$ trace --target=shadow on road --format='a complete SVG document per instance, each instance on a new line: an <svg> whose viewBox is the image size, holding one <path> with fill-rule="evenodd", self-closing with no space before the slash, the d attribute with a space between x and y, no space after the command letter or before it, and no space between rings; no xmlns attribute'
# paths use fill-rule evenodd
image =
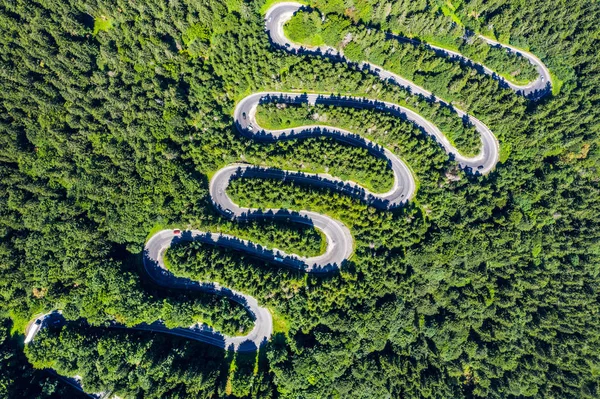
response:
<svg viewBox="0 0 600 399"><path fill-rule="evenodd" d="M247 125L235 119L234 123L237 131L245 137L260 142L273 142L284 140L318 137L329 137L344 143L363 148L376 157L385 160L388 167L391 167L391 162L383 147L359 135L340 128L315 125L269 131L259 127L260 131L253 131L245 126ZM296 94L264 95L259 101L259 105L272 103L277 104L303 105L308 104L366 109L387 113L411 124L423 135L434 140L440 144L438 139L420 123L415 122L415 117L408 114L405 108L400 106L373 99L332 94L328 95L317 95L316 99L311 102L309 95L305 94ZM441 108L460 118L466 129L474 126L468 114L460 114L454 106L438 99L432 94L428 97L418 94L419 98L430 103L436 103ZM362 200L381 209L390 209L390 204L375 197L366 199L363 195ZM477 171L467 166L463 166L464 172L479 175ZM454 161L456 157L453 153L447 152L450 161ZM363 69L367 72L372 72L368 65L363 65ZM395 81L391 77L389 81Z"/></svg>

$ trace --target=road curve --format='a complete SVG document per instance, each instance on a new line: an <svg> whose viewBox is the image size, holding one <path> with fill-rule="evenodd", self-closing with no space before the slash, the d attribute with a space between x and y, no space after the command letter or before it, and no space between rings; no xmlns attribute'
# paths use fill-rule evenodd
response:
<svg viewBox="0 0 600 399"><path fill-rule="evenodd" d="M196 282L186 278L177 277L168 271L164 262L165 251L174 244L192 241L198 241L215 245L221 245L240 250L244 249L249 250L251 247L249 242L230 236L193 230L189 230L175 234L174 230L162 230L153 235L146 243L143 260L146 273L156 284L169 289L180 289L188 291L194 290L226 297L244 306L250 314L254 321L254 327L247 335L230 337L222 334L204 325L197 325L190 328L183 328L169 329L160 323L135 327L134 328L159 332L164 332L193 339L231 350L246 352L254 351L269 340L273 324L271 313L266 308L259 306L258 301L251 296L222 287L216 283Z"/></svg>
<svg viewBox="0 0 600 399"><path fill-rule="evenodd" d="M414 39L409 38L397 35L389 34L388 37L398 41L412 44L416 46L423 46L428 49L433 50L436 54L444 56L450 59L456 60L464 64L478 67L483 73L492 77L500 82L501 86L508 87L518 94L523 96L532 100L538 100L551 92L551 77L550 72L543 62L533 54L510 45L501 43L485 36L477 34L477 37L492 46L504 48L508 52L516 54L525 58L535 67L538 73L538 77L525 85L521 85L511 82L483 64L475 62L462 54L458 52L440 47Z"/></svg>
<svg viewBox="0 0 600 399"><path fill-rule="evenodd" d="M392 152L367 139L346 130L327 126L313 125L277 130L264 129L256 122L256 111L259 104L269 102L298 104L305 103L374 109L394 115L411 122L436 139L447 153L451 155L462 167L475 173L486 174L493 170L499 159L499 143L490 129L477 119L454 107L459 117L467 117L481 135L482 146L478 155L471 157L462 156L437 127L414 111L394 103L361 97L273 92L261 92L249 95L239 102L234 111L234 121L239 132L261 142L304 137L327 136L365 148L375 156L386 159L394 175L394 185L387 193L373 193L354 182L343 181L326 174L312 174L259 167L240 163L232 164L218 170L209 182L209 193L214 204L223 215L240 221L261 218L273 218L307 224L320 230L326 238L327 248L323 254L313 257L304 257L286 253L275 248L270 249L229 235L193 230L162 230L153 235L145 245L143 261L146 273L154 283L165 288L197 291L224 296L244 306L254 320L254 327L248 335L231 337L222 334L204 325L170 329L160 323L130 327L113 323L110 328L133 329L166 333L200 341L226 349L244 352L254 351L270 339L273 328L272 315L251 296L222 287L215 283L198 282L175 276L167 270L164 261L165 251L172 245L188 241L197 241L230 248L285 266L313 273L323 273L337 270L352 254L354 241L349 229L341 222L324 215L308 211L292 212L280 209L263 210L240 207L225 193L231 181L240 178L267 178L294 181L335 190L355 197L377 208L388 209L400 206L414 197L416 190L415 181L407 165ZM289 50L301 50L300 46L288 41L283 34L283 26L302 5L290 2L276 4L269 9L265 18L266 28L273 43ZM364 63L379 77L408 88L412 93L448 105L444 101L417 85L376 65ZM36 319L27 327L25 344L31 342L35 336L58 312L52 312ZM550 83L549 73L540 61L532 55L502 44L502 46L518 51L539 67L540 75ZM539 89L539 79L525 87L512 87L526 95ZM325 47L308 50L343 57L334 49ZM462 55L444 50L450 56L457 57ZM490 39L483 38L492 44L498 44Z"/></svg>
<svg viewBox="0 0 600 399"><path fill-rule="evenodd" d="M473 157L463 156L450 142L439 128L416 112L410 109L391 102L361 97L347 96L329 96L322 94L305 94L278 92L261 92L249 95L240 101L234 111L234 116L238 129L251 135L254 139L273 140L320 135L337 136L356 145L361 145L367 148L379 146L373 142L342 129L316 125L297 127L279 130L270 130L259 127L255 119L256 107L262 102L275 101L289 103L303 103L374 109L394 115L411 122L428 134L434 137L443 148L461 167L483 175L487 174L495 168L499 158L499 142L493 133L485 124L461 111L455 109L460 117L467 116L480 135L482 145L479 154ZM397 190L393 193L378 194L368 193L372 196L382 199L390 199L394 197L394 202L390 207L396 206L401 202L413 197L415 188L414 183L408 182L412 177L407 166L395 155L390 151L383 149L385 156L391 163L396 182L392 191ZM379 74L384 79L388 77L389 72L381 70ZM311 131L320 130L320 134Z"/></svg>
<svg viewBox="0 0 600 399"><path fill-rule="evenodd" d="M234 122L241 133L256 140L271 141L303 137L329 136L348 143L366 148L374 155L387 160L394 175L394 186L386 193L373 193L354 182L346 182L326 174L312 174L258 167L245 164L232 164L218 170L209 182L209 193L214 204L223 215L241 221L257 218L277 218L310 225L320 230L326 238L327 248L323 254L313 257L303 257L274 249L267 249L246 240L241 240L231 236L193 230L174 235L172 230L159 231L147 242L144 261L147 272L157 284L170 287L188 288L191 284L197 289L226 296L244 305L255 318L255 326L249 334L243 337L215 336L215 332L206 329L202 330L176 329L178 334L217 345L223 342L225 347L241 350L256 348L269 339L272 332L272 321L269 311L259 306L256 300L249 296L210 284L195 283L175 277L166 270L163 258L165 250L177 242L195 240L236 249L266 260L313 273L329 272L337 269L351 256L353 248L353 238L348 228L341 222L324 215L308 211L291 212L280 209L267 209L263 210L240 207L227 194L227 189L231 181L237 178L268 178L300 182L340 191L358 198L378 208L388 209L400 206L415 196L416 186L411 171L402 160L389 150L344 129L315 125L276 130L263 129L256 120L256 112L258 105L264 102L321 104L328 105L375 109L398 116L413 123L437 140L441 145L463 168L470 169L475 173L486 174L493 170L499 159L499 143L490 129L477 119L460 110L456 110L458 117L467 117L481 135L482 146L479 154L473 157L465 157L452 145L444 134L432 123L414 111L390 102L358 97L335 97L316 94L306 94L275 92L252 93L240 101L234 111ZM265 16L266 26L274 43L287 48L300 49L283 36L283 24L302 6L297 3L279 3L271 7ZM443 102L424 89L394 74L372 65L379 77L409 87L413 93ZM325 52L336 52L328 47Z"/></svg>
<svg viewBox="0 0 600 399"><path fill-rule="evenodd" d="M538 78L526 85L517 85L501 77L491 70L483 65L479 64L483 68L486 73L496 77L517 93L533 100L539 99L550 93L552 88L552 78L549 70L539 58L533 54L510 45L502 43L482 35L478 35L478 37L493 46L500 46L516 54L527 58L529 62L535 66L538 73ZM467 57L460 55L461 58L465 59Z"/></svg>
<svg viewBox="0 0 600 399"><path fill-rule="evenodd" d="M536 68L539 77L526 85L518 85L507 80L483 64L477 63L460 53L413 39L397 35L389 34L388 38L416 45L422 45L447 58L454 59L466 64L476 66L484 73L491 76L500 82L502 86L508 87L517 93L533 100L537 100L551 92L551 77L550 72L543 62L533 54L510 45L499 42L482 35L476 35L490 45L502 47L508 51L524 57ZM297 11L306 6L295 2L282 2L273 5L267 12L265 18L266 28L273 43L290 51L302 51L325 54L342 58L344 54L329 46L309 47L300 45L290 41L284 34L283 26ZM389 79L400 85L409 89L413 94L422 95L427 98L433 98L432 93L410 81L390 72L380 73L376 70L384 71L382 67L368 62L362 62L361 65L370 65L372 72L383 79ZM466 113L457 110L461 117ZM446 103L440 99L435 98L437 102Z"/></svg>

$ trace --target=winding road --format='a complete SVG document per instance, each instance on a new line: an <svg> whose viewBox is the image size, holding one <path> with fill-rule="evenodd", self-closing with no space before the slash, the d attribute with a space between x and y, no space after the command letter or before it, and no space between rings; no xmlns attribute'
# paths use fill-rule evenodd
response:
<svg viewBox="0 0 600 399"><path fill-rule="evenodd" d="M543 62L533 54L510 45L504 44L482 35L476 35L490 45L500 47L525 58L536 68L539 77L526 85L518 85L507 80L483 64L477 63L457 52L416 40L397 35L389 34L389 39L412 44L416 46L420 45L436 52L436 54L450 59L457 60L468 65L477 66L479 70L501 82L502 86L510 88L518 94L533 100L537 100L549 93L551 88L551 76L550 72ZM290 51L328 55L344 59L343 53L334 48L327 46L309 47L293 43L285 36L283 26L292 18L294 14L306 6L295 2L284 2L273 5L267 12L265 18L267 31L269 31L272 43ZM362 62L359 66L366 65L370 66L373 73L385 80L389 79L410 90L412 94L421 95L427 98L433 98L432 93L408 80L403 78L396 74L385 70L380 66L367 62ZM458 114L462 117L465 113L457 109ZM445 103L442 99L434 98L438 102Z"/></svg>
<svg viewBox="0 0 600 399"><path fill-rule="evenodd" d="M373 193L354 182L344 181L326 174L313 174L260 167L239 163L229 165L217 171L210 181L209 192L214 205L225 217L241 221L256 218L278 218L312 226L320 230L326 238L327 246L323 254L309 258L287 253L274 248L270 249L229 235L198 231L162 230L152 236L144 247L144 267L149 277L158 285L171 289L194 290L222 295L243 305L254 319L254 329L245 336L228 337L201 324L187 328L168 329L159 322L149 325L138 325L134 329L169 333L204 342L230 350L253 351L269 340L273 330L273 321L270 312L258 304L257 300L248 295L221 287L217 284L197 282L175 276L166 269L164 261L165 251L172 245L187 241L197 241L234 249L274 263L312 273L325 273L335 271L353 254L353 236L342 222L325 215L308 211L291 212L283 209L270 209L262 210L240 207L226 193L231 180L242 178L264 178L294 181L335 190L355 197L377 208L390 209L401 206L414 197L416 190L415 178L405 163L391 151L365 138L344 129L315 125L278 130L270 130L260 127L256 119L257 108L261 103L318 104L373 109L391 114L410 122L435 139L442 147L463 168L475 174L486 175L494 169L499 159L499 143L491 130L479 120L452 106L458 117L468 118L481 136L481 149L475 157L463 156L436 126L414 111L394 103L359 97L275 92L262 92L249 95L239 102L234 111L234 122L240 133L259 141L273 141L304 137L327 136L368 150L372 155L386 160L395 177L392 189L385 193ZM267 12L265 18L266 29L274 45L291 52L303 52L332 55L344 59L334 48L324 47L306 49L289 41L283 33L283 26L303 5L289 2L275 4ZM536 56L484 38L492 45L500 45L529 59L538 69L540 75L537 80L526 86L519 86L506 82L515 92L532 98L547 91L550 84L550 72ZM421 95L430 101L448 104L428 91L403 78L376 65L365 63L371 72L383 80L408 88L414 95ZM26 343L30 342L45 324L48 315L43 315L30 324L26 333ZM469 61L460 54L430 46L449 57ZM132 328L113 324L113 328ZM496 76L494 72L486 68L486 73Z"/></svg>

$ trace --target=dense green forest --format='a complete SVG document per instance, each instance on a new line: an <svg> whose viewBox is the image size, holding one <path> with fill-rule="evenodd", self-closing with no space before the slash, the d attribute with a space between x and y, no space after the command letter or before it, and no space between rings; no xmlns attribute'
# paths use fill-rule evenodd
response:
<svg viewBox="0 0 600 399"><path fill-rule="evenodd" d="M74 389L68 385L63 384L58 378L44 371L35 369L29 363L23 352L22 342L18 337L10 337L11 322L7 319L2 319L0 326L0 397L7 398L15 398L19 397L26 398L86 398L87 396Z"/></svg>
<svg viewBox="0 0 600 399"><path fill-rule="evenodd" d="M251 394L260 397L271 397L273 389L266 356L263 351L256 355L230 353L223 357L223 350L184 339L143 332L119 332L73 325L58 331L45 330L40 334L41 346L27 346L26 352L33 365L40 368L51 368L64 375L77 375L81 377L88 392L104 392L120 397L169 398L184 398L244 397Z"/></svg>
<svg viewBox="0 0 600 399"><path fill-rule="evenodd" d="M345 16L335 13L325 15L315 10L296 13L285 27L286 35L296 43L311 46L325 45L342 50L349 59L357 62L367 60L412 79L417 75L435 69L450 69L452 61L440 59L433 50L421 45L386 37L386 32L370 25L365 25L352 20L351 16ZM537 72L534 66L525 59L496 46L491 46L481 39L473 35L468 36L464 29L457 29L458 24L448 24L455 29L450 29L446 36L430 38L433 43L448 49L458 51L475 62L484 64L505 78L517 84L525 84L537 78ZM414 37L414 32L410 32L410 37L418 40L419 36ZM450 39L449 41L438 43L441 38Z"/></svg>
<svg viewBox="0 0 600 399"><path fill-rule="evenodd" d="M143 1L7 0L0 3L0 253L0 397L75 397L74 391L50 374L32 367L51 367L61 374L81 374L85 386L95 391L113 391L122 397L383 398L597 398L600 394L600 186L600 28L600 3L593 0L559 2L503 0L316 0L310 4L326 16L325 21L309 15L319 39L289 25L287 31L313 41L338 44L346 31L356 32L354 52L406 77L480 119L495 133L501 143L501 161L491 175L475 177L462 171L435 142L412 125L376 111L266 106L258 109L262 122L280 127L317 120L353 130L396 152L412 169L419 185L415 200L399 210L381 211L342 194L295 184L248 178L233 181L228 192L240 205L314 210L344 221L356 239L354 255L340 273L320 277L282 269L232 251L198 243L176 246L167 252L173 273L220 284L254 296L274 313L276 324L274 339L255 356L239 356L175 337L102 328L111 320L131 325L160 319L175 327L203 321L226 333L237 334L252 326L244 308L221 297L163 290L149 282L139 264L145 240L160 228L175 227L221 231L293 252L315 253L323 249L319 233L306 227L270 221L237 224L218 215L208 195L208 180L218 168L235 161L313 172L324 172L379 190L389 187L392 175L383 162L360 149L326 138L262 144L239 134L233 124L233 106L247 94L265 89L348 94L391 101L410 107L438 125L465 154L473 151L477 137L471 127L441 105L430 103L353 66L320 56L291 54L270 44L263 22L264 0ZM379 41L384 32L413 37L478 57L502 73L527 81L532 73L520 60L464 39L465 28L536 53L553 73L553 93L538 102L528 101L472 67L442 58L424 48ZM44 330L25 350L21 345L25 324L38 313L60 308L71 323L59 330Z"/></svg>

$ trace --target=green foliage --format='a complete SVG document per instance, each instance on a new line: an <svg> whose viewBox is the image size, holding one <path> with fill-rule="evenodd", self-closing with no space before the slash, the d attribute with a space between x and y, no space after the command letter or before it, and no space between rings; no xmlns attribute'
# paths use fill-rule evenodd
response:
<svg viewBox="0 0 600 399"><path fill-rule="evenodd" d="M460 44L459 50L462 54L468 57L475 62L485 65L502 76L509 81L519 84L524 85L537 79L538 73L535 67L526 59L504 49L497 46L491 46L479 38L473 38Z"/></svg>
<svg viewBox="0 0 600 399"><path fill-rule="evenodd" d="M83 398L87 397L74 389L67 385L61 384L59 379L45 371L37 370L31 367L23 353L20 337L10 337L11 324L9 320L3 317L0 322L0 397L5 398L24 398L47 399L53 398L58 399L67 397L72 398Z"/></svg>
<svg viewBox="0 0 600 399"><path fill-rule="evenodd" d="M392 188L394 178L384 159L376 158L365 149L358 147L341 146L335 140L328 138L320 138L303 141L299 143L294 141L285 141L279 142L265 160L265 165L277 165L289 170L300 170L315 173L327 173L338 177L344 180L358 182L364 187L375 192L385 193ZM257 113L257 123L265 128L276 129L319 124L319 125L351 128L359 115L365 118L370 114L365 112L345 113L335 113L341 109L330 107L301 107L289 106L283 109L272 104L259 107ZM360 123L361 128L358 132L364 137L371 137L366 132L368 123ZM316 142L320 149L319 153L312 151L311 142ZM375 124L367 128L371 131L375 130ZM293 146L293 158L288 155ZM374 120L362 119L371 122ZM250 163L254 158L249 158Z"/></svg>
<svg viewBox="0 0 600 399"><path fill-rule="evenodd" d="M345 45L344 51L344 55L351 61L356 62L365 61L366 57L364 50L361 45L353 41Z"/></svg>
<svg viewBox="0 0 600 399"><path fill-rule="evenodd" d="M352 18L332 13L327 15L324 24L304 29L302 38L298 37L298 43L308 44L310 41L323 39L326 44L338 48L343 47L344 55L353 62L368 61L382 65L385 60L388 67L393 64L400 65L407 62L417 62L416 66L410 68L414 71L431 68L424 63L430 62L440 70L440 61L433 51L423 47L410 49L411 57L405 57L397 62L390 61L399 53L407 52L406 47L413 47L412 44L399 42L393 39L387 40L382 31L375 32L362 24L352 24ZM450 16L450 20L445 22L444 35L440 37L439 30L434 30L432 26L409 27L408 30L396 30L391 22L388 29L407 36L421 38L431 44L458 51L469 58L490 68L509 81L519 84L526 84L536 79L538 75L536 69L528 60L502 48L491 46L481 39L476 37L465 39L466 33L461 24L456 24L457 15L446 4L442 4L441 9L444 15ZM303 27L302 22L319 13L301 11L288 23ZM422 17L435 20L437 7L423 12ZM390 69L401 74L409 70L405 69ZM413 61L414 52L422 53ZM364 24L370 19L359 18ZM405 77L412 79L412 74ZM442 63L450 65L451 61ZM393 21L393 17L386 20ZM443 19L440 24L444 25ZM346 38L346 42L341 41Z"/></svg>
<svg viewBox="0 0 600 399"><path fill-rule="evenodd" d="M306 225L298 224L290 224L289 222L275 221L266 219L264 220L247 222L241 224L238 222L231 222L224 225L216 225L214 230L227 233L241 239L246 239L255 242L259 242L267 248L277 248L285 252L297 254L301 256L316 256L321 254L325 251L326 243L325 238L320 231Z"/></svg>
<svg viewBox="0 0 600 399"><path fill-rule="evenodd" d="M384 132L401 125L406 130L410 130L413 126L405 122L400 123L396 118L383 112L335 107L315 106L277 106L272 104L265 107L258 107L257 122L264 128L277 129L310 125L320 125L340 127L357 133L361 136L389 146L397 145L397 142L391 141ZM323 160L322 165L329 167L334 167L333 163L345 162L347 166L331 173L337 176L349 176L349 180L367 181L366 187L373 188L377 191L384 192L391 188L393 176L383 173L382 166L376 166L376 160L367 156L367 151L357 149L353 151L347 151L339 156ZM436 118L438 125L460 152L466 155L475 155L480 151L481 143L478 132L471 126L448 123L448 119L452 119L452 114L448 111L443 109L437 111ZM361 162L369 162L373 166L363 167L364 171L349 172L349 168L358 168ZM372 183L372 180L386 179L382 184ZM307 154L309 160L312 154ZM359 161L351 161L352 158Z"/></svg>
<svg viewBox="0 0 600 399"><path fill-rule="evenodd" d="M459 170L433 140L400 120L375 112L327 110L328 117L344 126L352 124L405 159L417 177L419 188L415 202L392 212L379 211L338 193L256 179L234 181L229 192L244 204L318 210L339 218L350 227L356 239L355 255L341 273L323 278L280 269L229 251L198 244L169 251L174 272L217 282L252 295L286 320L287 338L273 337L264 360L274 377L241 369L234 376L217 366L204 369L201 362L231 356L178 340L83 327L67 341L46 332L29 352L30 359L66 372L83 371L91 387L114 384L123 393L150 397L223 396L249 393L254 398L380 397L425 398L598 398L600 254L600 181L598 26L600 5L596 2L453 1L454 13L466 27L536 53L562 83L561 89L537 104L528 102L472 68L449 61L419 47L381 40L381 31L390 31L459 49L464 30L441 12L437 0L343 1L314 4L327 15L321 33L324 43L342 46L349 29L355 32L350 39L375 63L407 77L476 116L500 138L503 163L488 177L472 177ZM178 325L203 319L224 332L237 333L251 324L243 308L220 299L164 291L147 283L138 261L149 230L159 225L230 231L263 244L289 242L290 248L314 250L314 232L270 224L233 225L217 215L208 196L209 175L233 160L295 168L307 159L306 170L317 170L334 151L341 160L328 164L332 173L356 178L361 184L384 187L389 178L380 162L350 146L319 138L264 145L236 133L231 115L236 101L251 92L268 89L341 93L393 101L418 111L468 152L473 130L448 110L347 65L321 57L292 55L272 49L266 37L260 2L129 2L15 1L0 4L0 80L3 89L0 116L0 307L24 320L43 309L61 308L70 320L85 318L94 326L116 319L130 325L165 318ZM67 388L29 368L18 347L5 333L2 342L2 384L9 397L73 397ZM190 57L182 38L202 25L199 55ZM273 123L310 117L309 110L273 110ZM111 9L112 27L95 35L91 15L101 15ZM498 52L498 63L526 80L528 74L517 59L505 61Z"/></svg>
<svg viewBox="0 0 600 399"><path fill-rule="evenodd" d="M192 57L205 56L209 46L210 33L208 29L200 24L193 24L186 29L182 36L183 43L187 46L186 52Z"/></svg>
<svg viewBox="0 0 600 399"><path fill-rule="evenodd" d="M110 19L104 15L102 15L94 19L94 23L93 34L95 35L102 31L106 32L107 31L112 27L112 23L111 19Z"/></svg>
<svg viewBox="0 0 600 399"><path fill-rule="evenodd" d="M294 42L308 46L319 46L325 43L324 42L320 34L322 30L322 23L320 14L315 11L310 12L296 13L284 27L284 32L287 37Z"/></svg>
<svg viewBox="0 0 600 399"><path fill-rule="evenodd" d="M54 368L59 374L80 376L87 392L102 392L121 397L169 398L202 398L225 397L227 380L237 380L244 377L229 393L236 397L246 397L250 390L262 391L261 398L270 398L270 377L263 363L257 361L258 354L239 355L234 359L224 356L222 350L186 339L151 333L87 328L80 326L69 326L57 331L43 330L32 344L26 348L26 355L35 367Z"/></svg>
<svg viewBox="0 0 600 399"><path fill-rule="evenodd" d="M183 41L185 45L188 45L196 40L205 41L209 40L209 33L208 29L200 24L195 24L188 27L182 36Z"/></svg>

